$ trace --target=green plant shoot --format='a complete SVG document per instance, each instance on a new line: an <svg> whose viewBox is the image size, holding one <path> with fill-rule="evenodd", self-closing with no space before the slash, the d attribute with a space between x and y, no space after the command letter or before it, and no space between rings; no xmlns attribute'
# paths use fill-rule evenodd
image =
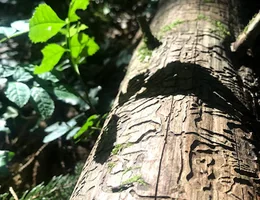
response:
<svg viewBox="0 0 260 200"><path fill-rule="evenodd" d="M59 62L63 56L65 52L69 52L69 57L73 67L77 74L79 74L78 66L87 56L91 56L96 53L99 49L99 47L94 40L86 34L82 32L88 28L86 25L80 23L80 17L76 14L76 10L80 9L82 10L86 10L89 3L89 0L72 0L69 7L68 16L65 21L59 18L55 12L51 7L46 4L42 4L37 7L35 12L29 22L29 38L33 43L46 42L53 37L59 33L64 35L65 37L64 41L61 41L61 45L52 43L45 46L42 51L43 57L41 64L35 68L34 73L39 74L51 71Z"/></svg>

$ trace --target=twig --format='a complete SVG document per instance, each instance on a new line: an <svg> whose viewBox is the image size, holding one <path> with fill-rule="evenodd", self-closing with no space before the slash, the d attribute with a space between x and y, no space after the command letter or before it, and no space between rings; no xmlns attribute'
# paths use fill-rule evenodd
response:
<svg viewBox="0 0 260 200"><path fill-rule="evenodd" d="M15 200L19 200L18 197L12 187L9 187L9 190Z"/></svg>
<svg viewBox="0 0 260 200"><path fill-rule="evenodd" d="M235 42L231 44L231 51L233 52L237 52L246 51L253 46L254 43L257 37L260 33L260 11L259 13L255 15L251 21L250 21L241 34L240 34Z"/></svg>
<svg viewBox="0 0 260 200"><path fill-rule="evenodd" d="M34 160L41 152L48 144L47 142L46 144L42 145L38 150L35 154L34 152L34 156L33 154L32 157L20 168L19 168L18 172L20 173L21 172L34 161Z"/></svg>

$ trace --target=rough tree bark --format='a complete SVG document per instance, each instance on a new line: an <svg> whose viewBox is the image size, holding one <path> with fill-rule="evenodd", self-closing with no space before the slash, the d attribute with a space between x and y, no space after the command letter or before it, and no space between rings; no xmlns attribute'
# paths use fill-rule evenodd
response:
<svg viewBox="0 0 260 200"><path fill-rule="evenodd" d="M253 91L256 84L252 70L247 66L232 61L229 47L231 43L231 36L237 35L241 26L238 21L237 12L240 0L162 0L159 5L158 11L151 25L152 32L159 38L162 43L157 49L153 50L151 57L140 62L140 44L133 56L126 76L121 85L119 94L102 132L85 165L72 195L71 199L97 200L172 199L200 200L209 199L217 200L260 199L259 180L259 165L257 145L257 134L255 130L259 127L254 115L256 102Z"/></svg>

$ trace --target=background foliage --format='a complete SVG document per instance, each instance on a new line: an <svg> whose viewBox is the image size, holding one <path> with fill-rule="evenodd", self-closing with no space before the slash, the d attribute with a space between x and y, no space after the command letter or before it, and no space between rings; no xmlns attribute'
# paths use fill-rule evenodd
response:
<svg viewBox="0 0 260 200"><path fill-rule="evenodd" d="M59 199L67 199L73 190L61 190L60 185L68 185L73 189L78 173L77 163L86 159L101 129L103 123L112 103L131 56L132 51L141 37L140 33L136 35L138 27L135 18L136 14L144 13L149 21L154 12L157 1L143 0L139 1L113 0L103 1L98 0L89 2L80 0L64 1L65 0L47 1L39 6L40 1L19 0L5 1L0 0L1 21L0 26L0 162L0 187L1 199L15 199L15 194L20 199ZM43 32L49 29L49 24L53 22L51 31ZM58 198L58 193L63 198Z"/></svg>

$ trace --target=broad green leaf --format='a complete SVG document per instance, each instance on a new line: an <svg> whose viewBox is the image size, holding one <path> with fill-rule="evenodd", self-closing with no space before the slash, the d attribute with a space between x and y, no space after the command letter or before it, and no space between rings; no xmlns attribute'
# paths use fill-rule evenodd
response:
<svg viewBox="0 0 260 200"><path fill-rule="evenodd" d="M20 107L23 107L28 101L30 97L30 90L28 86L23 83L17 82L9 82L5 92L6 97L11 101L13 102Z"/></svg>
<svg viewBox="0 0 260 200"><path fill-rule="evenodd" d="M55 107L53 100L51 98L47 92L42 88L37 87L33 87L31 90L31 95L39 112L44 119L48 118L53 114Z"/></svg>
<svg viewBox="0 0 260 200"><path fill-rule="evenodd" d="M54 93L57 98L58 99L65 102L66 103L70 103L72 105L77 105L80 101L79 97L78 97L71 92L69 88L62 85L58 86L60 87L55 87L54 89Z"/></svg>
<svg viewBox="0 0 260 200"><path fill-rule="evenodd" d="M86 44L87 48L87 52L89 56L91 56L96 53L99 49L99 47L96 42L95 42L93 38L90 38L88 41L87 46Z"/></svg>
<svg viewBox="0 0 260 200"><path fill-rule="evenodd" d="M82 10L86 10L89 3L89 0L72 0L70 4L68 16L70 22L74 22L78 20L79 19L81 18L76 14L76 10L80 9Z"/></svg>
<svg viewBox="0 0 260 200"><path fill-rule="evenodd" d="M45 42L52 37L58 33L62 27L66 24L65 21L61 20L57 15L52 9L51 7L46 4L42 4L37 7L35 12L32 18L30 19L29 24L30 27L29 36L32 42L36 43L39 42Z"/></svg>
<svg viewBox="0 0 260 200"><path fill-rule="evenodd" d="M15 81L22 82L26 82L32 79L33 77L30 73L26 71L21 67L17 67L17 68L14 74L13 73L13 78Z"/></svg>
<svg viewBox="0 0 260 200"><path fill-rule="evenodd" d="M99 115L93 115L89 117L85 123L77 133L75 134L73 138L76 139L77 139L85 132L94 125L95 120L99 118Z"/></svg>
<svg viewBox="0 0 260 200"><path fill-rule="evenodd" d="M45 46L43 50L42 51L43 55L43 59L41 65L36 67L34 71L35 74L39 74L51 71L54 67L59 61L61 58L63 54L66 50L62 47L60 45L54 44L50 44L46 46Z"/></svg>

